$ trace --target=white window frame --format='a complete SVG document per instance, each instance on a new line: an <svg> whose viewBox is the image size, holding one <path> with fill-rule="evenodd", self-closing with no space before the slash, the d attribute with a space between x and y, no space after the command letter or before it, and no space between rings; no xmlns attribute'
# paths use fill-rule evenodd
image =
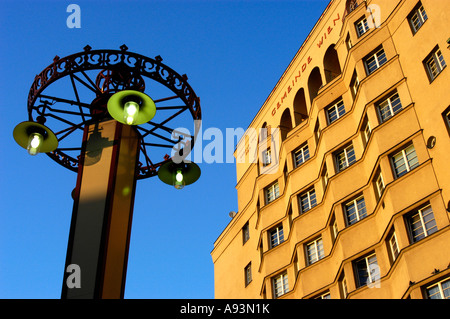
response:
<svg viewBox="0 0 450 319"><path fill-rule="evenodd" d="M243 244L244 244L250 239L249 222L248 222L243 226L242 230L243 234Z"/></svg>
<svg viewBox="0 0 450 319"><path fill-rule="evenodd" d="M271 154L271 150L269 146L267 149L263 151L263 167L265 167L271 164L272 160L271 162L272 157Z"/></svg>
<svg viewBox="0 0 450 319"><path fill-rule="evenodd" d="M272 202L280 196L279 189L279 185L278 181L274 183L267 187L266 188L265 190L266 204L268 204Z"/></svg>
<svg viewBox="0 0 450 319"><path fill-rule="evenodd" d="M389 247L391 256L393 261L395 261L399 254L399 247L395 232L394 230L388 239Z"/></svg>
<svg viewBox="0 0 450 319"><path fill-rule="evenodd" d="M352 91L353 97L356 97L360 82L357 74L355 69L354 76L353 74L350 86Z"/></svg>
<svg viewBox="0 0 450 319"><path fill-rule="evenodd" d="M368 216L367 215L367 209L365 204L365 200L363 195L361 195L354 199L345 203L344 206L344 210L346 217L346 221L348 226L352 225L363 219ZM352 206L354 209L355 214L356 218L351 220L349 219L350 215L349 214L349 210ZM365 205L362 207L358 206L358 202L362 199L362 203Z"/></svg>
<svg viewBox="0 0 450 319"><path fill-rule="evenodd" d="M340 285L341 291L343 295L343 298L346 299L348 295L348 288L346 278L344 275L340 281Z"/></svg>
<svg viewBox="0 0 450 319"><path fill-rule="evenodd" d="M446 66L446 63L442 54L441 50L437 46L424 61L428 75L430 79L430 81L433 81L443 70Z"/></svg>
<svg viewBox="0 0 450 319"><path fill-rule="evenodd" d="M391 159L395 175L396 179L397 178L401 177L415 168L419 166L418 157L413 144L411 144L406 147L402 149L402 150L391 156ZM399 168L404 165L405 169L399 172ZM409 156L414 154L412 158L409 159ZM414 159L418 160L415 163Z"/></svg>
<svg viewBox="0 0 450 319"><path fill-rule="evenodd" d="M355 21L355 26L358 37L359 38L370 30L369 25L366 17L363 17L356 22Z"/></svg>
<svg viewBox="0 0 450 319"><path fill-rule="evenodd" d="M302 214L308 211L317 205L317 199L314 187L305 192L300 194L299 196L300 212ZM303 206L304 200L306 200L305 202L306 206L305 207Z"/></svg>
<svg viewBox="0 0 450 319"><path fill-rule="evenodd" d="M304 143L301 147L294 152L294 163L296 168L298 167L307 161L310 157L309 148L307 143Z"/></svg>
<svg viewBox="0 0 450 319"><path fill-rule="evenodd" d="M427 14L421 2L418 3L418 4L413 10L408 17L413 34L416 34L418 31L428 19ZM416 21L417 23L414 22Z"/></svg>
<svg viewBox="0 0 450 319"><path fill-rule="evenodd" d="M387 58L383 46L374 53L369 55L364 58L364 67L365 65L367 75L369 75L376 71L378 69L387 62ZM374 63L375 61L376 68L372 70L369 69L369 64L373 62L368 61L373 59Z"/></svg>
<svg viewBox="0 0 450 319"><path fill-rule="evenodd" d="M278 298L290 291L289 290L289 285L287 271L285 271L280 274L276 276L275 275L272 279L273 292L274 298Z"/></svg>
<svg viewBox="0 0 450 319"><path fill-rule="evenodd" d="M413 244L425 238L434 233L438 230L433 210L432 209L431 204L429 204L419 209L414 213L408 216L408 225L411 239ZM419 217L418 221L413 223L413 218ZM431 214L432 219L426 220L426 218ZM415 234L415 231L420 229L422 231ZM427 227L430 223L433 225L431 227ZM417 227L415 229L413 224L417 224Z"/></svg>
<svg viewBox="0 0 450 319"><path fill-rule="evenodd" d="M372 131L367 116L366 116L363 122L363 125L361 129L362 139L363 137L363 142L364 146L366 146L368 142Z"/></svg>
<svg viewBox="0 0 450 319"><path fill-rule="evenodd" d="M380 199L384 191L385 187L385 186L381 170L379 170L378 174L375 176L374 183L377 199Z"/></svg>
<svg viewBox="0 0 450 319"><path fill-rule="evenodd" d="M328 107L327 107L326 111L328 123L329 125L333 123L343 116L344 114L345 116L345 107L342 97L341 99L332 105ZM335 117L336 118L332 119L333 115L332 117L333 113L335 116Z"/></svg>
<svg viewBox="0 0 450 319"><path fill-rule="evenodd" d="M445 290L450 290L450 277L449 279L448 277L434 284L429 286L426 288L427 296L428 299L444 299L445 296L443 287L441 286L445 283L446 285L448 282L449 286L449 287L446 287ZM437 286L438 287L438 291L440 298L431 298L430 291L432 289L436 287ZM449 296L445 299L450 299L450 293ZM436 293L432 295L434 296L438 294Z"/></svg>
<svg viewBox="0 0 450 319"><path fill-rule="evenodd" d="M380 119L382 123L386 122L389 119L395 115L403 109L401 101L399 95L397 91L395 91L388 97L382 101L378 103L377 104L377 109L379 113Z"/></svg>
<svg viewBox="0 0 450 319"><path fill-rule="evenodd" d="M357 279L358 287L361 287L366 286L371 283L373 283L380 279L380 271L375 253L374 253L355 261L356 272L357 274ZM366 283L361 283L360 271L364 269L357 268L361 263L364 259L366 273L368 278Z"/></svg>
<svg viewBox="0 0 450 319"><path fill-rule="evenodd" d="M348 145L348 146L341 150L336 153L335 154L336 166L339 173L356 162L356 157L354 149L352 144ZM352 151L353 155L349 154Z"/></svg>
<svg viewBox="0 0 450 319"><path fill-rule="evenodd" d="M324 258L324 250L322 237L320 237L306 244L307 264L311 265L323 258Z"/></svg>
<svg viewBox="0 0 450 319"><path fill-rule="evenodd" d="M284 242L284 235L283 226L280 222L280 224L271 229L269 232L270 247L271 249L278 246L279 245Z"/></svg>

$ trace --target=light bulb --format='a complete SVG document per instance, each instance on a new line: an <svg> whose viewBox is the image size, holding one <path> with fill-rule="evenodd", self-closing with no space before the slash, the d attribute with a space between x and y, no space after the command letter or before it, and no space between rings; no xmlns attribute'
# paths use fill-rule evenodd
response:
<svg viewBox="0 0 450 319"><path fill-rule="evenodd" d="M182 172L181 170L177 170L175 177L174 187L177 189L182 189L185 185L185 183Z"/></svg>
<svg viewBox="0 0 450 319"><path fill-rule="evenodd" d="M124 106L124 120L126 124L130 125L134 125L134 124L136 121L139 111L139 107L138 103L131 101L127 102L126 102Z"/></svg>
<svg viewBox="0 0 450 319"><path fill-rule="evenodd" d="M43 140L43 136L41 134L37 133L31 133L28 142L27 150L30 155L35 155L39 153Z"/></svg>

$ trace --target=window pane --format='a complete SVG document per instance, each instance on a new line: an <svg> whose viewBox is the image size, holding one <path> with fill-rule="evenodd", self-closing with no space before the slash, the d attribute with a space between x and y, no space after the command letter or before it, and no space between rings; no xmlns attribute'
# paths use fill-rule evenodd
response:
<svg viewBox="0 0 450 319"><path fill-rule="evenodd" d="M442 289L444 296L445 299L450 299L450 280L448 280L443 282L442 281L441 287L442 285Z"/></svg>
<svg viewBox="0 0 450 319"><path fill-rule="evenodd" d="M415 242L425 237L424 229L421 220L420 215L418 212L417 214L412 216L410 219L411 230L413 238L413 242Z"/></svg>
<svg viewBox="0 0 450 319"><path fill-rule="evenodd" d="M425 229L427 233L427 235L429 235L437 231L437 227L433 212L431 208L431 206L428 207L422 210L422 217L424 224Z"/></svg>
<svg viewBox="0 0 450 319"><path fill-rule="evenodd" d="M359 219L362 219L367 216L367 213L364 198L361 198L356 201L357 205L357 209L359 217Z"/></svg>
<svg viewBox="0 0 450 319"><path fill-rule="evenodd" d="M355 162L356 160L356 159L353 147L351 147L346 149L347 161L349 166Z"/></svg>
<svg viewBox="0 0 450 319"><path fill-rule="evenodd" d="M440 293L439 286L437 285L427 290L429 300L430 299L442 299L442 297Z"/></svg>

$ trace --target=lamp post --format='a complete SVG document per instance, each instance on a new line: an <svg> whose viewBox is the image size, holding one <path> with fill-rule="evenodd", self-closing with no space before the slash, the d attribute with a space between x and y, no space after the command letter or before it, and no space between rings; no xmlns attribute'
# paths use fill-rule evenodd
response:
<svg viewBox="0 0 450 319"><path fill-rule="evenodd" d="M136 181L158 175L160 180L179 189L196 181L200 176L200 170L196 164L173 159L165 153L177 149L177 158L184 159L193 147L198 130L196 125L194 135L176 133L177 139L173 140L174 127L185 127L201 119L200 100L187 82L187 76L179 74L164 64L161 57L149 58L129 51L123 44L119 50L93 50L87 45L83 51L63 58L55 57L53 63L35 77L28 96L28 120L17 125L13 133L15 141L31 155L45 153L56 162L66 168L77 173L76 187L72 193L74 201L65 267L76 263L81 272L81 287L69 288L66 282L69 274L65 273L61 297L65 299L80 298L123 298L124 292Z"/></svg>

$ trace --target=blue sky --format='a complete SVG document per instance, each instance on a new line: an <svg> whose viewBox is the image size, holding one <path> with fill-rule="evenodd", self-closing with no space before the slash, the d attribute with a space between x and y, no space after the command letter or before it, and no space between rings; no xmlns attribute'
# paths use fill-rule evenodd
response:
<svg viewBox="0 0 450 319"><path fill-rule="evenodd" d="M2 0L0 4L0 72L1 114L0 143L0 298L60 298L73 201L70 194L76 183L76 174L65 169L43 154L31 157L13 141L12 134L15 125L27 119L26 103L29 90L35 76L51 63L56 55L62 57L81 51L88 44L94 49L118 49L123 43L132 51L149 57L162 56L164 63L179 73L188 75L190 84L201 99L203 130L214 127L223 131L227 128L246 128L250 123L328 3L324 0L307 1L299 0L225 0L71 1L38 1ZM237 208L235 163L201 163L202 175L198 182L179 191L159 181L156 177L138 181L137 186L129 256L125 298L168 298L173 299L214 298L214 268L210 254L214 242L231 219L227 214ZM81 7L81 28L68 28L66 7L73 2ZM211 141L203 141L204 148Z"/></svg>

